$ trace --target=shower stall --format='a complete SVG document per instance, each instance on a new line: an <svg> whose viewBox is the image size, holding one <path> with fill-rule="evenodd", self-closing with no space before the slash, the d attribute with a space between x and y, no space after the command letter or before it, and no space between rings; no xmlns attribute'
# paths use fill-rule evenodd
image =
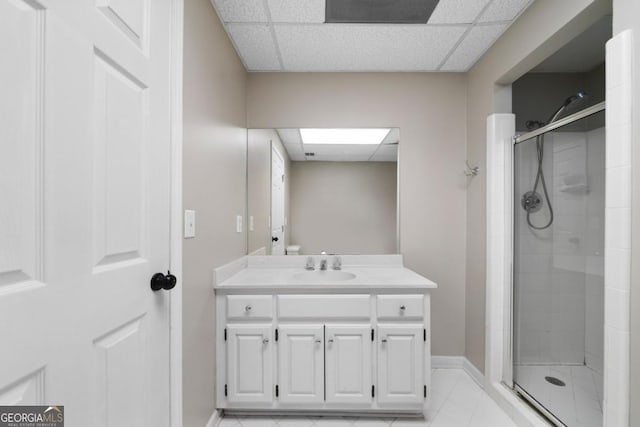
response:
<svg viewBox="0 0 640 427"><path fill-rule="evenodd" d="M602 426L603 392L604 279L605 147L604 102L582 109L586 95L583 91L571 95L544 121L527 121L527 133L516 138L514 147L513 290L513 334L512 338L513 384L515 390L556 424L570 426Z"/></svg>

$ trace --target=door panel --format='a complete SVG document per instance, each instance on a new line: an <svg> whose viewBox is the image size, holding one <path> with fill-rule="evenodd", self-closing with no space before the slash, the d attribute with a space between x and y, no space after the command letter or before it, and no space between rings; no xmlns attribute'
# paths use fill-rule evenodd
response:
<svg viewBox="0 0 640 427"><path fill-rule="evenodd" d="M228 402L271 403L273 398L273 375L272 371L273 351L273 345L271 341L272 331L272 325L227 325L227 380Z"/></svg>
<svg viewBox="0 0 640 427"><path fill-rule="evenodd" d="M279 387L280 391L279 402L284 403L322 403L324 399L324 326L320 325L279 325L278 361L279 371Z"/></svg>
<svg viewBox="0 0 640 427"><path fill-rule="evenodd" d="M326 402L331 403L358 404L370 404L372 400L371 391L373 383L371 358L372 348L370 325L355 326L351 325L326 325Z"/></svg>
<svg viewBox="0 0 640 427"><path fill-rule="evenodd" d="M147 126L147 85L140 81L112 59L97 51L94 58L94 125L95 129L94 146L94 226L96 267L103 267L123 262L142 261L143 253L142 247L144 219L143 208L146 198L143 179L143 172L146 166L143 160L143 145L147 138L144 131Z"/></svg>
<svg viewBox="0 0 640 427"><path fill-rule="evenodd" d="M423 403L423 387L425 383L423 368L424 343L423 338L423 325L378 325L378 378L379 390L378 403L383 404L396 404Z"/></svg>
<svg viewBox="0 0 640 427"><path fill-rule="evenodd" d="M169 362L169 292L153 293L148 286L152 274L169 268L170 110L170 0L80 1L15 0L0 2L0 47L10 60L0 70L0 142L0 288L0 342L12 352L0 352L0 403L66 405L65 417L68 425L113 425L168 426L170 417ZM115 15L134 32L139 33L140 47L113 21Z"/></svg>
<svg viewBox="0 0 640 427"><path fill-rule="evenodd" d="M97 401L103 403L100 407L99 420L103 420L104 425L118 426L123 425L146 425L145 402L146 398L144 377L139 372L145 372L144 365L149 356L144 343L146 337L144 319L138 318L106 334L95 341L96 367L95 377L97 381Z"/></svg>

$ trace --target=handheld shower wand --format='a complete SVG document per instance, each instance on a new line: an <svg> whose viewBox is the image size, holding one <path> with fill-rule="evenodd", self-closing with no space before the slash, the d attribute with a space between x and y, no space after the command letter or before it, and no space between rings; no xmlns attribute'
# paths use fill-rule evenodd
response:
<svg viewBox="0 0 640 427"><path fill-rule="evenodd" d="M529 227L538 230L543 230L551 226L554 220L554 213L547 187L542 166L544 155L544 134L536 136L537 166L537 171L534 185L532 190L527 192L522 196L521 205L527 211L526 219ZM585 99L588 95L583 91L578 91L577 93L568 97L564 102L552 115L546 124L550 124L557 120L561 114L571 107L573 107ZM535 213L541 209L543 200L537 190L539 184L541 184L545 200L548 206L549 214L549 220L545 225L539 226L534 225L530 219L531 213ZM543 127L545 124L538 121L531 120L526 122L526 126L530 129Z"/></svg>

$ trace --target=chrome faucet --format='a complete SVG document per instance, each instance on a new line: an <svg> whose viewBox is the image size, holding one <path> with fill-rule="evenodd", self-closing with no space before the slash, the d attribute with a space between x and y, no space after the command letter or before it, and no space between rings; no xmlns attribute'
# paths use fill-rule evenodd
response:
<svg viewBox="0 0 640 427"><path fill-rule="evenodd" d="M315 263L313 257L309 256L306 261L305 268L305 270L312 271L315 269Z"/></svg>
<svg viewBox="0 0 640 427"><path fill-rule="evenodd" d="M332 266L334 270L341 270L342 262L341 257L339 256L335 256L333 262L333 266Z"/></svg>
<svg viewBox="0 0 640 427"><path fill-rule="evenodd" d="M319 269L322 271L326 271L327 269L327 259L323 259L320 261L320 265Z"/></svg>

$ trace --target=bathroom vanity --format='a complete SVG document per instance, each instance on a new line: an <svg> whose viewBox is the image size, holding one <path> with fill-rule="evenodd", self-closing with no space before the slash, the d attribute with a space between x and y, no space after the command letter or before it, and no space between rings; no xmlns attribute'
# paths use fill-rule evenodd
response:
<svg viewBox="0 0 640 427"><path fill-rule="evenodd" d="M373 414L416 414L425 412L430 395L430 292L437 284L403 267L401 255L378 256L313 256L314 270L305 270L308 256L248 256L214 271L214 285L216 296L216 373L217 407L227 412L285 412ZM324 258L327 270L319 271L319 265Z"/></svg>

